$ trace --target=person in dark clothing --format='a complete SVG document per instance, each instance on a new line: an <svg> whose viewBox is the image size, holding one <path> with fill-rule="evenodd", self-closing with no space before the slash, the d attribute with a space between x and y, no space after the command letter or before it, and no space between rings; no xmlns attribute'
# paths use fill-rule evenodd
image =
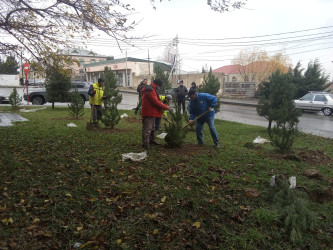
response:
<svg viewBox="0 0 333 250"><path fill-rule="evenodd" d="M175 93L177 98L178 106L182 107L183 113L185 113L185 97L188 93L188 92L187 88L183 85L183 80L179 80L178 82L179 86L176 88Z"/></svg>
<svg viewBox="0 0 333 250"><path fill-rule="evenodd" d="M190 90L196 90L196 84L197 83L193 82L191 84Z"/></svg>
<svg viewBox="0 0 333 250"><path fill-rule="evenodd" d="M135 114L137 115L140 108L141 108L142 102L141 98L142 96L142 90L143 86L147 85L147 79L143 79L145 80L141 81L137 88L137 92L139 93L139 99L138 99L139 101L136 108L135 109Z"/></svg>

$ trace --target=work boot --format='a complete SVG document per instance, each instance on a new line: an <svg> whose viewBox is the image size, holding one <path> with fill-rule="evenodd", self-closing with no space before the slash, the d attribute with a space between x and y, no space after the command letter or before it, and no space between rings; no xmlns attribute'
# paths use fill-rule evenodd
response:
<svg viewBox="0 0 333 250"><path fill-rule="evenodd" d="M219 149L220 148L220 144L216 144L214 147L215 149Z"/></svg>
<svg viewBox="0 0 333 250"><path fill-rule="evenodd" d="M160 145L160 143L156 141L154 141L149 143L152 145Z"/></svg>
<svg viewBox="0 0 333 250"><path fill-rule="evenodd" d="M142 148L146 149L150 149L150 146L146 144L142 144Z"/></svg>

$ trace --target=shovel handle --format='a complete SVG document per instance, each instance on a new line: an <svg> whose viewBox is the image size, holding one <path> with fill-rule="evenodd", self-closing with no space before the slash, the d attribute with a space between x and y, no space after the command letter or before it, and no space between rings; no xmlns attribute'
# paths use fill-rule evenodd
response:
<svg viewBox="0 0 333 250"><path fill-rule="evenodd" d="M163 119L169 123L170 124L172 124L172 122L171 122L166 118L168 117L166 117L163 115L162 114Z"/></svg>
<svg viewBox="0 0 333 250"><path fill-rule="evenodd" d="M203 113L196 117L193 121L194 122L200 118L205 115L209 112L211 111L209 109L207 110ZM191 124L189 123L187 124L183 127L180 129L183 129L187 127L187 126Z"/></svg>

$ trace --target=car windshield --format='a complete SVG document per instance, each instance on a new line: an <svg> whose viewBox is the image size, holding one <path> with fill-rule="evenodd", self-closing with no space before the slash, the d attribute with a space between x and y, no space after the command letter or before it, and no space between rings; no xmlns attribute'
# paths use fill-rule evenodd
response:
<svg viewBox="0 0 333 250"><path fill-rule="evenodd" d="M314 94L310 93L307 94L301 98L301 100L310 101L312 101Z"/></svg>

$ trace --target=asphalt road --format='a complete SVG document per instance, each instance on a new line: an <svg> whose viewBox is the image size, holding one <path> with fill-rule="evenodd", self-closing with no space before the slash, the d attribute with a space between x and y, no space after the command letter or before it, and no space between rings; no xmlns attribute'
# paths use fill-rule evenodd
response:
<svg viewBox="0 0 333 250"><path fill-rule="evenodd" d="M216 113L216 118L224 120L237 122L245 124L267 127L268 123L266 119L257 115L256 108L252 106L238 105L226 104L222 104L220 112ZM300 120L298 127L300 131L320 136L329 138L333 138L333 115L329 116L325 116L320 112L316 113L303 113L299 120ZM137 93L122 92L123 99L121 103L117 108L124 110L131 110L136 107L138 101L138 97ZM9 95L12 89L6 88L0 88L0 94ZM67 107L67 103L56 103L55 106L63 106ZM52 106L48 103L42 106ZM86 103L86 107L90 107L88 103ZM23 103L26 105L26 102Z"/></svg>

